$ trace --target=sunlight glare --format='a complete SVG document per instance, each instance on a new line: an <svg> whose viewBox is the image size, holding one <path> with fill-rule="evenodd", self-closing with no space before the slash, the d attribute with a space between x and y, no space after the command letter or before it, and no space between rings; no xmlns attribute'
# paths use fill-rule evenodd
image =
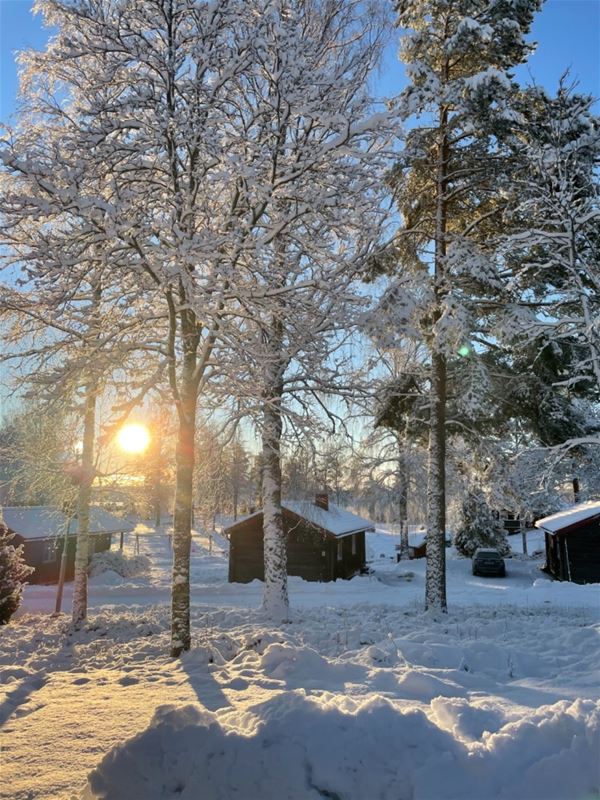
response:
<svg viewBox="0 0 600 800"><path fill-rule="evenodd" d="M120 448L125 452L131 454L139 454L144 452L147 448L150 442L150 434L146 426L140 423L131 423L122 427L117 435L117 442Z"/></svg>

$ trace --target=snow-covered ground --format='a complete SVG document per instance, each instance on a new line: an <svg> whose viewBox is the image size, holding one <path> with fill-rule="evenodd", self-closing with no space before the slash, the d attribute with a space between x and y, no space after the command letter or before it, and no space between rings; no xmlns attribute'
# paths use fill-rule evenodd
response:
<svg viewBox="0 0 600 800"><path fill-rule="evenodd" d="M540 573L541 559L519 555L507 560L507 579L473 578L469 561L448 555L449 615L422 614L425 560L395 563L397 537L381 530L367 537L373 575L324 585L291 579L292 622L274 627L259 612L262 584L227 584L226 543L218 539L210 556L206 537L195 536L192 555L193 649L177 662L168 658L170 544L167 534L146 529L139 534L139 551L152 559L150 575L124 580L109 571L90 580L90 620L83 630L69 635L66 617L51 618L56 587L28 586L19 618L0 631L0 797L13 800L72 798L222 800L337 798L341 800L501 800L589 800L600 797L600 714L598 664L600 652L600 587L556 583ZM541 548L541 533L529 533L528 552ZM132 554L136 537L130 535L126 549ZM70 608L70 587L66 587L64 608ZM520 537L512 536L511 544L520 550Z"/></svg>

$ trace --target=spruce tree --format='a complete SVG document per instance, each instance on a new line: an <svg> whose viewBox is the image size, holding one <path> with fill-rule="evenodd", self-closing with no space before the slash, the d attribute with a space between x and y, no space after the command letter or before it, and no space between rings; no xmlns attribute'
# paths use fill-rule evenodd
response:
<svg viewBox="0 0 600 800"><path fill-rule="evenodd" d="M453 540L454 545L458 552L467 557L472 557L478 547L497 548L503 556L510 551L506 533L501 522L490 507L483 492L479 489L473 488L467 494L462 504L458 529Z"/></svg>
<svg viewBox="0 0 600 800"><path fill-rule="evenodd" d="M0 515L0 625L8 623L20 604L23 590L26 579L35 570L25 564L23 557L23 545L15 546L12 542L14 534L9 532L6 525Z"/></svg>
<svg viewBox="0 0 600 800"><path fill-rule="evenodd" d="M542 0L403 0L397 3L398 25L405 30L400 53L410 82L399 98L401 115L414 124L390 181L404 222L395 240L395 254L401 273L401 281L411 300L403 302L407 319L426 342L430 362L429 393L428 537L426 608L446 610L445 569L445 503L447 360L457 353L478 360L474 342L482 337L482 314L496 304L503 285L495 265L493 242L505 204L508 158L503 142L515 123L514 101L518 93L509 70L525 61L532 47L524 40Z"/></svg>
<svg viewBox="0 0 600 800"><path fill-rule="evenodd" d="M600 236L597 229L600 216L600 195L597 169L600 163L600 118L592 113L592 98L576 92L564 76L554 97L536 86L524 94L523 123L513 140L518 169L513 185L515 200L508 222L512 230L506 241L506 262L512 273L513 289L529 313L521 313L515 324L513 343L520 359L527 358L533 364L541 362L554 387L559 387L570 396L586 397L596 404L600 398L600 267Z"/></svg>

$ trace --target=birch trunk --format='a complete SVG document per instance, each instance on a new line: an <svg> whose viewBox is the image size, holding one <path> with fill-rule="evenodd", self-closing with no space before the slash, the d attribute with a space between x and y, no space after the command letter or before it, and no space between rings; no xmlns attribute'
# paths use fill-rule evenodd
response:
<svg viewBox="0 0 600 800"><path fill-rule="evenodd" d="M196 405L197 397L196 388L190 375L182 381L181 400L179 414L179 424L176 451L176 478L173 521L173 560L172 585L171 655L176 658L184 651L189 650L191 645L190 618L190 563L193 486Z"/></svg>
<svg viewBox="0 0 600 800"><path fill-rule="evenodd" d="M409 544L407 512L409 479L408 472L408 462L404 452L405 444L399 437L397 441L398 449L398 511L400 531L400 559L408 558Z"/></svg>
<svg viewBox="0 0 600 800"><path fill-rule="evenodd" d="M264 410L262 490L263 496L264 561L265 583L263 602L263 609L271 619L281 622L287 621L289 614L289 602L287 582L287 544L284 533L281 500L281 456L280 452L282 428L281 411L281 395L267 402Z"/></svg>
<svg viewBox="0 0 600 800"><path fill-rule="evenodd" d="M88 576L89 544L89 525L91 490L94 474L94 448L96 413L97 382L93 381L86 386L83 427L83 434L80 470L78 476L79 487L77 512L78 528L76 543L75 566L72 607L72 623L77 627L87 616L88 594L87 580Z"/></svg>
<svg viewBox="0 0 600 800"><path fill-rule="evenodd" d="M195 455L196 410L200 384L214 345L218 325L214 326L205 341L200 355L198 351L200 340L199 326L194 312L187 308L187 297L185 288L180 281L179 296L181 310L177 312L172 292L167 293L170 329L167 348L170 356L169 381L178 412L178 428L176 452L176 471L172 538L173 560L171 600L171 656L177 657L191 646L190 618L190 568L191 530L193 522L193 490ZM183 354L181 374L177 375L176 365L177 359L175 344L177 323L179 321Z"/></svg>
<svg viewBox="0 0 600 800"><path fill-rule="evenodd" d="M264 562L265 584L263 602L263 610L273 621L284 622L288 620L289 612L289 602L287 580L287 541L284 533L281 501L282 487L281 452L281 440L283 428L282 416L283 378L285 367L281 356L283 344L283 326L280 315L273 313L268 340L268 348L270 352L265 375L265 388L263 393L262 472Z"/></svg>

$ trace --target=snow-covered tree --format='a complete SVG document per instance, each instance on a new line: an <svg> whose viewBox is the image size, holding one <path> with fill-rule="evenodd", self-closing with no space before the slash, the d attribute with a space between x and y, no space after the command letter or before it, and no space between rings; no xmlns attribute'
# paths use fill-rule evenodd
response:
<svg viewBox="0 0 600 800"><path fill-rule="evenodd" d="M196 457L197 461L195 473L195 508L205 529L210 530L214 528L214 519L217 513L223 510L229 491L228 480L223 437L218 436L218 432L213 426L203 423L198 426L196 434Z"/></svg>
<svg viewBox="0 0 600 800"><path fill-rule="evenodd" d="M290 293L313 287L321 291L313 333L331 324L325 286L318 286L317 267L333 263L333 275L352 271L367 246L364 236L349 244L348 230L360 222L363 232L373 220L375 204L365 198L376 186L373 167L380 161L376 143L387 116L371 114L364 84L380 46L380 15L370 15L376 5L338 0L299 2L223 0L217 4L180 0L75 1L40 0L38 7L57 32L44 52L25 55L23 89L30 103L20 127L5 140L2 158L10 176L24 176L38 199L36 213L56 220L66 213L94 235L100 254L115 256L113 273L117 283L136 284L150 336L168 379L178 418L173 552L172 651L175 656L190 646L189 575L195 420L198 399L227 355L215 348L240 349L253 321L260 319L266 357L254 350L248 361L261 364L262 427L267 433L267 456L276 455L279 430L278 390L282 363L290 363L299 348L286 353L278 322ZM266 498L266 522L281 577L283 564L277 496ZM265 475L278 484L274 458L265 462ZM165 333L162 345L156 342L156 326Z"/></svg>
<svg viewBox="0 0 600 800"><path fill-rule="evenodd" d="M490 547L497 548L503 556L511 551L501 518L490 507L484 493L479 489L471 488L464 499L462 504L458 527L452 541L459 553L470 558L478 547Z"/></svg>
<svg viewBox="0 0 600 800"><path fill-rule="evenodd" d="M250 479L249 475L250 467L250 460L248 452L244 446L240 437L237 434L232 441L225 449L225 457L227 478L228 492L230 496L230 505L234 520L237 519L241 502L246 496L249 486Z"/></svg>
<svg viewBox="0 0 600 800"><path fill-rule="evenodd" d="M27 103L19 127L5 139L2 157L10 178L23 176L37 200L37 215L60 224L62 213L90 232L102 256L111 262L115 284L135 285L137 294L124 300L123 308L134 308L136 320L146 320L145 334L168 380L179 424L176 462L172 612L172 652L176 655L189 647L189 563L196 408L230 292L248 219L263 212L261 200L250 209L245 203L243 162L244 130L231 122L236 110L236 94L244 96L241 75L253 61L253 48L260 42L261 4L229 0L214 4L177 0L80 1L40 0L38 8L56 32L45 51L24 55L22 89ZM5 204L19 211L18 201Z"/></svg>
<svg viewBox="0 0 600 800"><path fill-rule="evenodd" d="M313 497L318 489L316 478L316 469L314 448L310 446L312 441L292 448L286 448L282 461L283 489L287 496L294 499L305 499Z"/></svg>
<svg viewBox="0 0 600 800"><path fill-rule="evenodd" d="M24 400L16 413L6 417L0 431L0 484L5 503L9 505L61 505L73 497L73 489L68 470L68 460L73 457L77 433L75 420L69 415L65 405L45 404L31 400Z"/></svg>
<svg viewBox="0 0 600 800"><path fill-rule="evenodd" d="M228 382L239 408L253 419L262 439L262 451L265 560L264 609L274 617L288 617L286 554L281 505L281 448L285 424L302 431L320 421L308 398L319 406L326 420L324 394L332 392L341 375L343 330L348 324L348 308L365 301L352 292L352 285L379 236L383 213L379 205L381 174L390 127L388 113L374 113L366 87L368 76L379 58L383 29L378 3L367 4L373 16L365 17L366 4L353 0L299 2L269 2L263 9L260 45L252 78L239 107L239 125L246 133L244 204L253 211L247 222L250 236L237 262L253 290L239 295L239 317L243 343L232 354Z"/></svg>
<svg viewBox="0 0 600 800"><path fill-rule="evenodd" d="M149 417L150 441L148 450L140 460L139 469L144 476L146 511L148 517L153 516L156 527L161 525L162 515L167 506L169 497L171 493L174 463L174 418L166 404L151 407Z"/></svg>
<svg viewBox="0 0 600 800"><path fill-rule="evenodd" d="M512 351L510 362L523 415L527 418L538 445L553 449L545 479L551 486L557 475L571 473L574 500L581 498L580 472L591 459L590 450L600 445L596 405L600 396L600 284L598 223L600 219L598 168L600 161L600 120L592 111L592 98L577 93L565 74L554 97L537 86L524 92L522 121L512 141L518 167L511 190L514 198L507 219L511 233L505 238L505 262L512 275L511 287L519 304L511 324L503 338Z"/></svg>
<svg viewBox="0 0 600 800"><path fill-rule="evenodd" d="M512 227L518 229L506 239L506 259L513 272L513 288L519 292L529 313L522 313L515 328L517 348L523 344L531 350L532 339L538 344L536 357L561 363L563 376L557 376L554 384L577 395L586 394L596 403L600 397L600 283L598 224L600 219L600 195L597 169L600 163L600 118L592 112L593 98L576 93L564 75L554 98L541 88L528 89L524 97L524 122L513 141L519 168L513 183L515 202L511 217Z"/></svg>
<svg viewBox="0 0 600 800"><path fill-rule="evenodd" d="M87 572L89 548L89 507L96 466L97 410L98 400L116 372L130 367L137 347L133 332L142 322L132 317L126 285L116 285L104 252L99 251L95 232L58 202L54 207L45 198L45 189L39 187L39 176L23 173L7 155L10 167L0 175L1 238L5 248L2 254L2 266L10 274L12 269L19 269L19 282L8 281L0 287L3 304L1 315L7 329L7 347L2 359L13 366L14 379L26 396L36 399L42 416L35 420L24 419L23 432L25 441L31 441L39 430L45 429L49 440L59 434L51 430L56 408L71 421L70 447L63 441L63 453L53 463L55 474L69 454L78 461L70 475L72 486L77 487L78 523L72 615L74 624L80 623L87 615ZM46 449L46 458L40 460L35 469L39 473L44 462L57 453ZM75 457L74 443L77 439L82 445ZM59 504L66 498L55 497Z"/></svg>
<svg viewBox="0 0 600 800"><path fill-rule="evenodd" d="M0 625L8 623L20 604L23 589L27 578L34 570L25 564L23 557L23 545L15 546L11 543L15 535L10 533L3 519L0 510Z"/></svg>
<svg viewBox="0 0 600 800"><path fill-rule="evenodd" d="M498 272L493 242L505 202L503 188L507 179L507 155L503 140L516 121L514 106L517 92L509 70L525 60L531 48L524 39L542 0L402 0L396 4L400 28L406 29L401 42L401 60L406 64L409 83L398 100L402 116L414 122L390 182L404 221L391 249L382 260L381 268L389 271L395 260L401 269L394 290L398 299L398 314L403 317L401 332L413 332L426 343L430 364L428 387L429 423L428 534L426 589L426 608L445 610L445 491L448 359L457 354L469 359L471 373L479 372L479 351L474 345L482 339L483 320L497 303L503 285ZM464 395L472 405L476 395Z"/></svg>

